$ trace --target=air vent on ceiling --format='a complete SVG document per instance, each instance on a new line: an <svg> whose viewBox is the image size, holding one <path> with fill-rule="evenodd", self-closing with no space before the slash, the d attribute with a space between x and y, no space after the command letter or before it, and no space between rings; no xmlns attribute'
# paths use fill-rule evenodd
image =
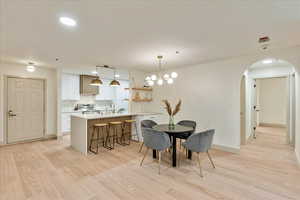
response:
<svg viewBox="0 0 300 200"><path fill-rule="evenodd" d="M258 41L261 46L262 51L263 50L267 50L269 48L270 42L270 38L267 36L263 36L265 37L260 37Z"/></svg>
<svg viewBox="0 0 300 200"><path fill-rule="evenodd" d="M263 36L265 37L260 37L258 42L261 43L265 43L270 41L270 38L267 36Z"/></svg>

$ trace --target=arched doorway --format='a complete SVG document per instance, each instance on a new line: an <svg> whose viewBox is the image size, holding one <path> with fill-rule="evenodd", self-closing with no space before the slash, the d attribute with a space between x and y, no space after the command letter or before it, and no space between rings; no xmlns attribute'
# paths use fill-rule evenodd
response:
<svg viewBox="0 0 300 200"><path fill-rule="evenodd" d="M245 71L241 80L240 95L240 128L241 126L240 144L245 145L251 139L256 139L256 128L261 125L285 126L287 130L286 139L287 143L294 145L295 141L295 102L296 104L295 95L295 67L288 62L280 59L272 58L261 60L254 63ZM268 84L272 91L277 90L278 95L280 88L275 83L279 84L280 82L285 86L284 88L285 92L281 91L283 93L277 98L264 98L264 103L268 109L261 110L259 100L263 99L259 92L267 90L260 88L261 84L265 85ZM281 100L281 106L285 101L286 107L280 110L281 114L274 112L268 112L269 118L277 118L278 124L265 123L267 117L261 118L267 115L267 110L270 110L271 104L275 104L274 102Z"/></svg>

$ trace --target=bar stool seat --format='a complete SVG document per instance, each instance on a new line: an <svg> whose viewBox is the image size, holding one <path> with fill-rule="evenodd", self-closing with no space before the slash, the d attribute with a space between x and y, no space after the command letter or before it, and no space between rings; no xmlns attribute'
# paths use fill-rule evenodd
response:
<svg viewBox="0 0 300 200"><path fill-rule="evenodd" d="M120 121L116 121L114 122L109 122L110 125L119 125L123 123Z"/></svg>
<svg viewBox="0 0 300 200"><path fill-rule="evenodd" d="M93 152L94 154L98 154L99 147L99 143L101 142L103 143L103 147L105 147L105 138L104 134L106 133L107 135L108 128L107 130L108 124L106 123L97 123L93 125L93 130L92 135L90 139L89 151ZM95 141L97 145L97 149L95 152L92 148L92 146ZM96 137L95 139L95 135L96 133Z"/></svg>
<svg viewBox="0 0 300 200"><path fill-rule="evenodd" d="M97 124L94 124L94 127L101 127L108 126L108 124L104 123L99 124L101 123Z"/></svg>
<svg viewBox="0 0 300 200"><path fill-rule="evenodd" d="M131 120L126 120L123 122L130 123L136 122L136 120L131 119L129 119Z"/></svg>

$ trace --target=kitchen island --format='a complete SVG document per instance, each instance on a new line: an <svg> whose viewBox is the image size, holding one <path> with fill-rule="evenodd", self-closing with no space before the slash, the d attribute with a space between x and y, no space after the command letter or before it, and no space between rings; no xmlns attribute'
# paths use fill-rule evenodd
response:
<svg viewBox="0 0 300 200"><path fill-rule="evenodd" d="M93 129L93 125L97 123L107 123L115 121L121 121L128 120L133 118L137 115L135 114L107 114L103 115L99 114L84 114L78 113L80 114L73 114L71 117L71 146L76 150L84 154L88 154L88 148L90 143L90 139Z"/></svg>

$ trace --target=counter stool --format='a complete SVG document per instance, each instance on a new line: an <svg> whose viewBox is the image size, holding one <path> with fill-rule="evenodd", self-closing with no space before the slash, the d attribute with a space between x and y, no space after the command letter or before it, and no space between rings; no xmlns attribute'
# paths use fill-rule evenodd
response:
<svg viewBox="0 0 300 200"><path fill-rule="evenodd" d="M93 127L92 135L90 139L89 151L90 151L95 154L98 154L99 144L101 141L103 146L104 146L105 138L104 134L107 134L108 128L107 130L108 124L104 123L96 123L98 124L94 124ZM92 148L92 146L95 141L97 145L97 149L95 152ZM96 139L95 137L96 134Z"/></svg>
<svg viewBox="0 0 300 200"><path fill-rule="evenodd" d="M138 133L136 122L136 120L131 119L129 120L125 120L123 124L122 133L121 141L123 138L123 141L122 141L124 145L130 145L130 141L131 141L133 137L137 138L137 141L141 140L140 139ZM135 134L132 134L132 131L131 126L134 125L135 129ZM126 142L126 137L128 140L127 144Z"/></svg>
<svg viewBox="0 0 300 200"><path fill-rule="evenodd" d="M121 139L122 133L122 129L123 123L120 121L115 121L113 122L109 122L109 133L107 137L106 136L106 140L105 144L108 149L114 149L115 143L121 144L122 143L118 141ZM107 146L108 141L110 144L110 146ZM118 135L118 128L120 132Z"/></svg>

